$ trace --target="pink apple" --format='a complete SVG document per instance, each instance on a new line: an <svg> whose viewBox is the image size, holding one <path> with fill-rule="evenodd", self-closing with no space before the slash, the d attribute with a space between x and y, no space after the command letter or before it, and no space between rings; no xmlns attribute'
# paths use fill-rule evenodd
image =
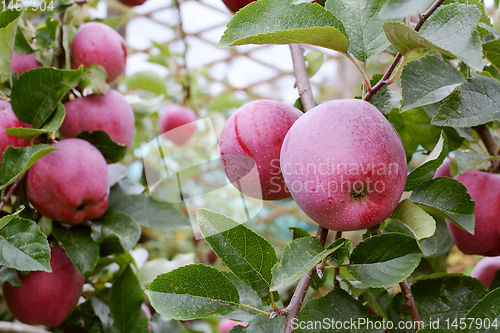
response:
<svg viewBox="0 0 500 333"><path fill-rule="evenodd" d="M125 5L130 6L139 6L145 3L147 1L145 0L118 0Z"/></svg>
<svg viewBox="0 0 500 333"><path fill-rule="evenodd" d="M108 76L108 82L113 82L125 69L127 53L127 48L124 40L120 34L105 24L97 22L91 22L83 25L78 31L71 44L71 57L72 67L76 69L82 64L85 68L93 64L99 65L104 67Z"/></svg>
<svg viewBox="0 0 500 333"><path fill-rule="evenodd" d="M43 67L43 66L37 59L36 61L35 55L34 53L26 55L20 55L14 52L13 53L12 57L11 70L13 72L17 72L20 77L24 72L37 68Z"/></svg>
<svg viewBox="0 0 500 333"><path fill-rule="evenodd" d="M279 165L281 148L284 139L290 128L303 113L297 109L284 103L270 100L256 100L244 105L229 117L222 130L219 141L219 151L225 172L229 180L234 183L244 178L256 164L258 174L255 178L256 186L249 185L245 186L244 194L266 200L278 200L290 197L290 193L286 187Z"/></svg>
<svg viewBox="0 0 500 333"><path fill-rule="evenodd" d="M236 13L236 12L250 3L255 1L257 0L222 0L228 9L234 13Z"/></svg>
<svg viewBox="0 0 500 333"><path fill-rule="evenodd" d="M18 320L26 324L33 325L42 325L50 327L55 327L62 324L76 306L81 295L84 282L84 277L78 270L67 256L65 250L61 247L51 247L51 254L50 265L52 269L51 273L40 271L31 272L24 276L18 272L18 276L23 285L16 287L11 286L8 282L3 285L2 290L8 307L14 317Z"/></svg>
<svg viewBox="0 0 500 333"><path fill-rule="evenodd" d="M296 121L286 136L281 151L281 168L287 185L293 197L302 210L316 222L326 228L339 231L359 230L372 227L380 223L390 216L398 204L404 189L407 177L407 167L404 149L399 135L378 109L371 104L361 100L348 99L327 102L315 107Z"/></svg>
<svg viewBox="0 0 500 333"><path fill-rule="evenodd" d="M240 322L227 319L224 319L220 321L218 325L218 329L222 332L220 333L228 333L232 328L236 326L240 326L247 327L249 323L245 322Z"/></svg>
<svg viewBox="0 0 500 333"><path fill-rule="evenodd" d="M498 256L496 257L488 257L484 258L477 263L471 272L470 276L475 278L479 280L489 288L494 278L497 271L500 270L500 257Z"/></svg>
<svg viewBox="0 0 500 333"><path fill-rule="evenodd" d="M110 90L107 94L103 95L93 94L85 97L77 98L64 104L66 108L66 116L60 130L61 135L67 138L73 138L82 132L87 131L91 132L99 130L107 132L110 136L112 140L120 144L125 144L128 148L131 146L135 130L135 122L134 113L131 107L120 93L115 90Z"/></svg>
<svg viewBox="0 0 500 333"><path fill-rule="evenodd" d="M459 250L466 254L474 254L488 256L500 256L500 174L492 174L473 169L468 171L462 175L458 175L454 178L464 185L475 204L474 214L475 216L475 231L473 235L459 228L449 221L446 221L452 238Z"/></svg>
<svg viewBox="0 0 500 333"><path fill-rule="evenodd" d="M17 128L22 127L29 128L32 126L22 122L17 118L12 110L10 103L0 100L0 161L4 151L8 146L19 147L24 147L30 145L30 143L23 139L12 136L6 134L5 130L9 128Z"/></svg>
<svg viewBox="0 0 500 333"><path fill-rule="evenodd" d="M172 141L177 145L181 145L187 142L194 134L197 128L195 123L198 118L196 113L192 110L186 107L180 106L172 106L167 109L160 115L159 122L160 131L163 135L162 136Z"/></svg>
<svg viewBox="0 0 500 333"><path fill-rule="evenodd" d="M450 165L452 160L451 159L447 157L445 159L443 163L436 171L434 178L440 177L444 177L453 178L450 171Z"/></svg>
<svg viewBox="0 0 500 333"><path fill-rule="evenodd" d="M74 225L81 223L85 221L98 218L104 214L108 205L109 193L108 174L106 161L98 149L86 141L79 139L66 139L51 145L58 150L51 152L35 163L28 172L26 191L28 198L34 207L43 215L57 221Z"/></svg>

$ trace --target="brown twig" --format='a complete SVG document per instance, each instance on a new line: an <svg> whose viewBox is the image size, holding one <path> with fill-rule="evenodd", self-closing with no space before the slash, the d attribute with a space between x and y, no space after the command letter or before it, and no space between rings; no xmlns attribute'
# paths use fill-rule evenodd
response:
<svg viewBox="0 0 500 333"><path fill-rule="evenodd" d="M415 332L416 330L417 332L421 328L422 323L412 292L410 284L406 278L405 280L399 283L400 286L408 307L410 312L410 315L414 323Z"/></svg>
<svg viewBox="0 0 500 333"><path fill-rule="evenodd" d="M473 127L485 145L487 149L489 154L493 156L497 156L500 148L497 140L492 134L486 125L478 125L480 126ZM498 160L493 160L489 170L491 174L499 167L500 161Z"/></svg>
<svg viewBox="0 0 500 333"><path fill-rule="evenodd" d="M305 63L305 59L303 54L304 50L300 44L290 44L289 46L291 51L294 71L294 73L296 80L296 84L302 104L304 111L308 111L316 106L311 87L307 73L307 69Z"/></svg>
<svg viewBox="0 0 500 333"><path fill-rule="evenodd" d="M390 83L390 79L392 74L397 67L403 56L401 53L398 53L389 68L386 72L381 80L374 86L368 92L363 99L366 101L368 101L384 86ZM424 23L432 14L445 0L437 0L425 13L421 15L419 21L415 27L414 30L418 32Z"/></svg>
<svg viewBox="0 0 500 333"><path fill-rule="evenodd" d="M1 212L3 208L7 202L8 201L24 178L26 174L25 172L24 174L17 178L11 186L9 190L6 194L3 199L0 203L0 210Z"/></svg>
<svg viewBox="0 0 500 333"><path fill-rule="evenodd" d="M186 76L185 87L184 85L185 91L185 95L182 102L182 105L185 105L189 100L191 96L191 80L187 65L187 53L188 45L186 41L186 37L185 33L183 29L183 24L182 17L179 0L173 0L179 16L179 30L180 36L184 46L183 55L183 61L182 68L184 69Z"/></svg>

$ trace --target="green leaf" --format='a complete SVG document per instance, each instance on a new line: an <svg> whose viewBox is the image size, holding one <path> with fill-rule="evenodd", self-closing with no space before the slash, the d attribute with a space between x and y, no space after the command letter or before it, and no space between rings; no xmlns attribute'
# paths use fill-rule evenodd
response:
<svg viewBox="0 0 500 333"><path fill-rule="evenodd" d="M273 266L277 261L276 253L272 245L265 239L242 224L222 214L204 209L197 209L197 221L201 231L206 240L220 259L229 267L236 276L255 290L260 297L268 296L272 278L271 271Z"/></svg>
<svg viewBox="0 0 500 333"><path fill-rule="evenodd" d="M500 39L493 39L483 44L483 53L486 59L491 62L491 63L498 71L500 68Z"/></svg>
<svg viewBox="0 0 500 333"><path fill-rule="evenodd" d="M40 129L28 128L20 127L22 128L9 128L5 130L7 134L21 138L25 140L30 141L34 138L42 134L47 133L51 133L57 131L63 123L66 113L65 106L60 102L55 112L51 115L47 121Z"/></svg>
<svg viewBox="0 0 500 333"><path fill-rule="evenodd" d="M476 332L478 333L497 332L500 319L500 288L492 291L485 296L469 311L465 317L468 325L466 329L461 330L461 332L468 333Z"/></svg>
<svg viewBox="0 0 500 333"><path fill-rule="evenodd" d="M328 256L327 259L332 266L341 266L345 261L349 259L350 252L352 241L344 238L339 238L334 242L327 247L327 250L336 249L333 253Z"/></svg>
<svg viewBox="0 0 500 333"><path fill-rule="evenodd" d="M88 276L92 273L96 266L99 258L99 246L91 237L91 229L87 226L81 225L70 227L63 226L58 223L54 223L52 230L54 236L64 247L68 256L81 273L85 276Z"/></svg>
<svg viewBox="0 0 500 333"><path fill-rule="evenodd" d="M295 239L306 237L310 237L311 235L306 231L300 228L294 227L290 227L292 228L288 228L292 233L292 240L297 240Z"/></svg>
<svg viewBox="0 0 500 333"><path fill-rule="evenodd" d="M314 51L309 53L304 57L307 62L307 73L309 78L313 77L321 67L324 61L324 54L320 52Z"/></svg>
<svg viewBox="0 0 500 333"><path fill-rule="evenodd" d="M120 144L115 142L110 138L109 134L101 130L98 130L91 133L85 131L77 135L77 138L90 142L93 145L99 150L108 162L115 163L120 161L126 154L127 150L127 146L124 144Z"/></svg>
<svg viewBox="0 0 500 333"><path fill-rule="evenodd" d="M457 318L459 322L475 304L488 293L487 288L479 281L471 277L458 275L438 275L425 278L423 278L412 285L412 292L422 321L428 326L430 322L440 321L441 327L446 329L445 332L459 332L451 327L446 327L447 320L451 323ZM392 305L393 310L401 316L394 318L394 327L398 327L398 321L406 322L411 321L408 308L402 305L406 302L401 292L394 297ZM430 332L435 332L435 330L430 330Z"/></svg>
<svg viewBox="0 0 500 333"><path fill-rule="evenodd" d="M419 240L433 236L436 229L436 223L433 218L420 208L415 205L410 199L405 199L400 202L393 213L392 212L391 218L396 220L402 223L408 227L413 233L416 239Z"/></svg>
<svg viewBox="0 0 500 333"><path fill-rule="evenodd" d="M455 179L440 177L421 184L413 190L410 199L417 204L422 206L425 210L442 217L448 219L455 224L466 231L473 234L475 225L474 208L475 204L467 192L467 188Z"/></svg>
<svg viewBox="0 0 500 333"><path fill-rule="evenodd" d="M295 5L289 0L261 0L252 3L238 11L227 25L227 29L218 44L219 48L239 45L254 44L279 44L302 43L320 46L344 53L348 51L349 41L345 30L340 20L334 17L331 12L316 4L306 3Z"/></svg>
<svg viewBox="0 0 500 333"><path fill-rule="evenodd" d="M45 235L40 230L37 224L33 221L17 217L14 217L4 228L0 230L0 247L2 250L0 254L0 265L22 271L42 271L51 272L49 261L50 259L50 248Z"/></svg>
<svg viewBox="0 0 500 333"><path fill-rule="evenodd" d="M83 67L78 70L63 70L48 67L34 69L23 74L15 83L12 88L11 101L12 108L18 119L26 123L32 124L36 128L41 128L47 121L55 111L62 98L73 88L79 83L83 71Z"/></svg>
<svg viewBox="0 0 500 333"><path fill-rule="evenodd" d="M398 105L401 99L401 95L398 93L392 90L386 85L385 85L368 101L380 110L384 115L390 114L393 105ZM375 74L370 81L372 87L376 85L382 78L384 74Z"/></svg>
<svg viewBox="0 0 500 333"><path fill-rule="evenodd" d="M109 305L110 313L114 321L113 326L116 333L148 333L148 319L145 312L140 308L145 299L143 291L130 265L128 265L113 284L111 290Z"/></svg>
<svg viewBox="0 0 500 333"><path fill-rule="evenodd" d="M427 48L440 52L445 55L457 57L470 67L481 72L483 66L482 61L481 42L480 37L475 29L481 15L481 11L474 5L452 4L439 7L434 13L423 25L419 32L414 31L413 28L397 22L385 22L383 26L388 39L397 50L404 55L406 55L418 49Z"/></svg>
<svg viewBox="0 0 500 333"><path fill-rule="evenodd" d="M405 186L405 191L412 191L416 187L421 184L432 179L433 178L438 167L441 166L446 157L448 153L448 141L446 135L442 131L440 139L436 145L432 152L425 161L408 175L407 182Z"/></svg>
<svg viewBox="0 0 500 333"><path fill-rule="evenodd" d="M150 284L146 292L152 306L158 313L167 318L182 320L189 320L203 318L207 318L219 315L226 315L234 311L238 307L239 301L239 296L235 285L221 272L214 268L200 264L184 266L168 273L157 276L155 280Z"/></svg>
<svg viewBox="0 0 500 333"><path fill-rule="evenodd" d="M22 11L7 10L0 12L0 83L9 80L10 76L11 64L12 56L14 49L15 38L17 30L18 24L19 19L22 14Z"/></svg>
<svg viewBox="0 0 500 333"><path fill-rule="evenodd" d="M137 243L141 234L141 228L130 216L122 212L110 209L106 211L106 213L98 219L91 222L92 229L91 236L94 241L98 243L103 242L106 238L113 237L117 237L121 246L122 246L125 251L131 250Z"/></svg>
<svg viewBox="0 0 500 333"><path fill-rule="evenodd" d="M317 333L340 332L368 332L373 333L378 332L383 333L385 329L373 329L374 326L379 327L381 323L375 323L380 320L372 315L364 306L345 291L339 288L335 288L324 296L312 299L307 302L299 313L297 324L302 324L303 328L299 326L294 332L297 333ZM356 325L355 330L346 328L344 330L334 326L337 322L357 323L361 321L367 324L363 325ZM322 325L322 329L314 328L314 326L307 328L307 324L319 322L324 323L325 318L331 326Z"/></svg>
<svg viewBox="0 0 500 333"><path fill-rule="evenodd" d="M101 300L96 296L95 296L91 298L91 300L92 306L95 314L99 319L100 320L103 327L103 333L115 333L113 329L113 318L111 318L109 306Z"/></svg>
<svg viewBox="0 0 500 333"><path fill-rule="evenodd" d="M483 76L476 76L468 80L463 84L451 95L446 98L442 104L437 115L433 118L431 124L439 126L464 127L470 127L484 124L491 121L500 119L500 112L497 105L500 101L500 83L494 79Z"/></svg>
<svg viewBox="0 0 500 333"><path fill-rule="evenodd" d="M364 62L369 58L385 50L390 44L386 37L382 26L384 21L380 19L378 13L386 0L329 0L326 4L325 8L331 11L333 15L342 21L349 38L349 52L360 61Z"/></svg>
<svg viewBox="0 0 500 333"><path fill-rule="evenodd" d="M224 274L233 282L237 289L240 297L240 304L244 304L257 309L271 313L273 310L271 306L262 304L262 300L251 287L239 279L231 272L228 272ZM251 309L244 307L239 307L233 312L223 317L230 319L242 321L249 322L262 314ZM276 302L278 307L283 308L281 302Z"/></svg>
<svg viewBox="0 0 500 333"><path fill-rule="evenodd" d="M36 40L39 45L46 49L49 49L55 47L55 43L57 39L58 29L61 23L60 21L56 20L49 16L47 18L44 26L36 31L35 36L36 34Z"/></svg>
<svg viewBox="0 0 500 333"><path fill-rule="evenodd" d="M35 51L30 45L27 40L23 32L19 26L18 26L16 35L15 39L14 50L17 54L22 55L26 55L34 53Z"/></svg>
<svg viewBox="0 0 500 333"><path fill-rule="evenodd" d="M436 229L436 222L431 216L422 209L414 204L410 199L405 199L400 202L391 216L391 218L405 225L411 231L413 236L418 242L420 248L424 255L430 255L438 249L433 246L428 246L427 242L429 237L433 236Z"/></svg>
<svg viewBox="0 0 500 333"><path fill-rule="evenodd" d="M258 316L248 323L250 324L246 327L240 326L236 326L227 333L283 333L285 325L286 317L282 316L271 319L267 316Z"/></svg>
<svg viewBox="0 0 500 333"><path fill-rule="evenodd" d="M500 158L499 156L494 157L489 155L482 154L469 151L470 152L465 152L461 150L457 150L455 153L455 157L458 167L458 173L463 174L472 169L477 165L486 162L494 160Z"/></svg>
<svg viewBox="0 0 500 333"><path fill-rule="evenodd" d="M16 212L16 213L5 216L1 218L0 219L0 229L4 228L10 221L16 217L21 213L23 209L20 210Z"/></svg>
<svg viewBox="0 0 500 333"><path fill-rule="evenodd" d="M145 189L143 185L137 182L133 181L129 179L122 179L117 182L110 190L110 196L109 205L113 205L116 203L118 208L120 205L118 199L123 196L130 195L138 195L143 193Z"/></svg>
<svg viewBox="0 0 500 333"><path fill-rule="evenodd" d="M90 89L96 94L103 95L110 91L110 87L107 83L107 73L105 68L99 65L93 64L85 68L82 79L79 84L79 88L83 91L85 89Z"/></svg>
<svg viewBox="0 0 500 333"><path fill-rule="evenodd" d="M436 0L420 0L416 1L412 0L387 0L384 4L379 14L383 20L392 20L402 18L409 16L416 15L420 13L425 11Z"/></svg>
<svg viewBox="0 0 500 333"><path fill-rule="evenodd" d="M108 208L126 213L142 226L145 227L157 230L168 231L191 228L191 224L184 214L172 203L160 202L153 199L148 195L126 195L113 199Z"/></svg>
<svg viewBox="0 0 500 333"><path fill-rule="evenodd" d="M149 322L150 326L151 324L152 332L155 333L167 332L170 333L186 333L184 327L180 321L168 319L163 317L155 312Z"/></svg>
<svg viewBox="0 0 500 333"><path fill-rule="evenodd" d="M40 144L26 147L14 148L11 146L7 147L3 153L0 163L0 190L4 188L12 183L32 166L38 160L52 151L57 150L57 149L45 144Z"/></svg>
<svg viewBox="0 0 500 333"><path fill-rule="evenodd" d="M342 247L343 244L339 244L335 247L328 249L324 249L324 247L317 238L312 236L297 239L288 244L283 250L281 262L273 267L272 272L273 277L271 287L271 291L275 291L288 286L298 280L303 275L321 261Z"/></svg>
<svg viewBox="0 0 500 333"><path fill-rule="evenodd" d="M12 286L22 286L22 282L19 279L17 271L14 269L3 266L1 267L0 268L0 286L4 284L5 282L9 282Z"/></svg>
<svg viewBox="0 0 500 333"><path fill-rule="evenodd" d="M167 95L167 87L165 81L165 79L155 72L147 70L149 71L143 71L137 72L132 75L126 79L126 85L128 90L140 89L147 91L152 92L158 95Z"/></svg>
<svg viewBox="0 0 500 333"><path fill-rule="evenodd" d="M402 109L404 111L420 106L432 104L442 100L453 92L455 88L466 81L465 77L455 68L447 64L443 61L434 56L429 55L410 62L404 66L401 76L401 83L403 99L404 103Z"/></svg>
<svg viewBox="0 0 500 333"><path fill-rule="evenodd" d="M429 151L433 150L440 138L441 129L435 126L430 125L430 119L423 108L415 108L402 113L397 109L392 110L389 116L389 120L395 127L402 140L408 161L411 160L413 154L418 148L420 146Z"/></svg>
<svg viewBox="0 0 500 333"><path fill-rule="evenodd" d="M418 265L421 259L422 255L415 239L405 235L397 233L386 233L380 235L371 237L358 244L354 249L351 255L350 264L347 268L348 272L352 275L359 281L371 287L381 287L385 288L392 287L408 277Z"/></svg>

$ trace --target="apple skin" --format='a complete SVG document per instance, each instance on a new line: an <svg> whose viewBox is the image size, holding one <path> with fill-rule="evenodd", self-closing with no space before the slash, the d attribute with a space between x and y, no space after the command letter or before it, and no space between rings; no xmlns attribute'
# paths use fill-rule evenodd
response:
<svg viewBox="0 0 500 333"><path fill-rule="evenodd" d="M228 319L224 319L220 321L218 325L218 329L222 332L220 333L228 333L232 328L236 326L240 326L247 327L249 323L245 322L241 322L235 321Z"/></svg>
<svg viewBox="0 0 500 333"><path fill-rule="evenodd" d="M254 180L259 186L248 184L244 188L244 194L260 199L269 200L278 200L291 197L280 170L280 153L284 138L292 126L304 113L294 107L284 103L270 100L256 100L242 106L228 118L221 132L218 146L222 164L229 180L233 183L239 181L253 169L255 163L257 167L258 175Z"/></svg>
<svg viewBox="0 0 500 333"><path fill-rule="evenodd" d="M104 214L108 205L109 195L108 174L106 162L100 151L88 142L80 139L66 139L51 145L60 149L51 152L35 163L28 172L26 190L28 198L34 207L43 215L53 220L69 224L76 225L85 221L98 218Z"/></svg>
<svg viewBox="0 0 500 333"><path fill-rule="evenodd" d="M35 55L34 53L26 55L20 55L14 52L13 53L12 57L11 70L13 72L17 72L20 77L24 72L37 68L40 68L44 66L37 60L36 61Z"/></svg>
<svg viewBox="0 0 500 333"><path fill-rule="evenodd" d="M454 178L464 185L475 204L474 214L475 216L475 233L472 235L456 226L446 219L446 222L451 236L458 249L465 254L473 254L487 256L500 256L500 193L498 189L500 188L500 174L491 174L473 169L461 175L458 175Z"/></svg>
<svg viewBox="0 0 500 333"><path fill-rule="evenodd" d="M102 130L109 134L112 140L120 144L125 144L129 149L133 140L135 129L135 120L134 113L131 107L120 93L115 90L111 90L104 95L94 94L69 101L64 104L66 108L66 116L60 130L61 135L67 138L73 138L82 132L86 131L93 132L98 130Z"/></svg>
<svg viewBox="0 0 500 333"><path fill-rule="evenodd" d="M7 281L2 287L2 291L9 309L14 317L18 320L26 324L33 325L43 325L49 327L55 327L62 324L76 306L81 295L84 282L84 278L68 257L65 251L62 247L51 247L51 254L50 265L52 269L51 273L40 271L34 271L24 276L18 272L18 277L23 285L18 287L13 287Z"/></svg>
<svg viewBox="0 0 500 333"><path fill-rule="evenodd" d="M500 257L498 256L496 257L488 257L484 258L478 262L472 270L470 276L475 278L479 280L486 286L487 286L489 289L497 271L500 270Z"/></svg>
<svg viewBox="0 0 500 333"><path fill-rule="evenodd" d="M241 9L252 2L257 1L255 0L222 0L222 1L231 12L235 13Z"/></svg>
<svg viewBox="0 0 500 333"><path fill-rule="evenodd" d="M348 231L369 228L380 223L390 216L398 204L405 187L407 176L407 167L405 154L402 142L398 134L378 109L371 104L361 100L347 99L327 102L316 106L296 121L286 136L281 151L281 169L291 194L301 209L317 223L328 229L339 231Z"/></svg>
<svg viewBox="0 0 500 333"><path fill-rule="evenodd" d="M31 125L22 122L17 118L12 110L10 103L0 100L0 161L4 151L7 147L12 146L16 148L21 147L29 146L30 142L23 139L8 135L5 130L9 128L18 128L20 127L31 128Z"/></svg>
<svg viewBox="0 0 500 333"><path fill-rule="evenodd" d="M453 178L451 174L450 169L451 159L447 157L444 161L442 165L437 168L434 178L440 177L444 177Z"/></svg>
<svg viewBox="0 0 500 333"><path fill-rule="evenodd" d="M160 131L163 137L170 140L179 146L185 143L193 136L197 129L196 122L198 118L197 114L192 110L186 107L175 105L177 106L172 106L167 109L160 115L159 122ZM175 131L168 133L166 133L175 129Z"/></svg>
<svg viewBox="0 0 500 333"><path fill-rule="evenodd" d="M83 25L78 31L71 44L71 58L72 68L76 69L83 64L85 68L93 64L104 66L108 76L107 82L113 82L125 69L127 53L127 48L123 37L110 27L102 23L96 22L91 22Z"/></svg>
<svg viewBox="0 0 500 333"><path fill-rule="evenodd" d="M129 6L139 6L145 3L148 0L118 0L123 4Z"/></svg>

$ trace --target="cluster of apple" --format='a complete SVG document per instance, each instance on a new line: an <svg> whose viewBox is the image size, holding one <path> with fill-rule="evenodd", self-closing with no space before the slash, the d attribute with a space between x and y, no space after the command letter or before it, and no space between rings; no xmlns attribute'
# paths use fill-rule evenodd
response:
<svg viewBox="0 0 500 333"><path fill-rule="evenodd" d="M65 139L52 144L57 150L46 155L32 166L28 173L26 183L26 194L32 205L43 215L58 222L76 225L88 220L99 218L108 209L109 189L107 163L100 151L90 143L75 137L82 132L106 131L114 142L131 147L135 129L134 111L119 92L112 90L102 96L97 94L76 98L65 103L66 117L59 131ZM23 285L16 288L5 282L3 292L9 308L16 319L28 324L42 324L50 327L60 325L76 305L81 294L84 278L67 256L62 247L51 247L51 273L36 271L26 275L18 274ZM127 50L124 40L116 31L101 23L86 23L79 29L71 44L71 56L73 68L95 64L103 66L107 73L108 82L112 82L123 72L126 62ZM17 119L8 102L0 101L0 154L9 146L20 147L29 145L29 142L6 134L4 129L14 127L30 127ZM24 72L41 66L32 55L18 56L14 54L12 69L22 76ZM95 35L100 37L96 42Z"/></svg>
<svg viewBox="0 0 500 333"><path fill-rule="evenodd" d="M500 268L500 234L500 226L498 223L498 209L500 206L500 198L498 190L500 186L500 175L495 173L490 173L472 169L461 175L456 175L454 178L464 185L475 204L474 214L475 216L475 227L473 235L461 229L449 221L446 221L451 237L459 250L465 254L487 256L476 265L471 275L477 278L489 287L495 274ZM435 177L446 177L453 178L450 168L452 160L447 157L443 163L436 172Z"/></svg>
<svg viewBox="0 0 500 333"><path fill-rule="evenodd" d="M376 107L362 100L347 99L327 102L319 105L304 114L295 108L280 102L265 100L252 101L239 109L225 122L219 141L219 150L222 163L228 179L247 195L268 200L279 200L292 196L302 210L318 224L328 229L339 231L358 230L373 227L388 218L398 204L405 187L407 175L406 157L401 139L393 127ZM257 169L258 178L250 176Z"/></svg>

